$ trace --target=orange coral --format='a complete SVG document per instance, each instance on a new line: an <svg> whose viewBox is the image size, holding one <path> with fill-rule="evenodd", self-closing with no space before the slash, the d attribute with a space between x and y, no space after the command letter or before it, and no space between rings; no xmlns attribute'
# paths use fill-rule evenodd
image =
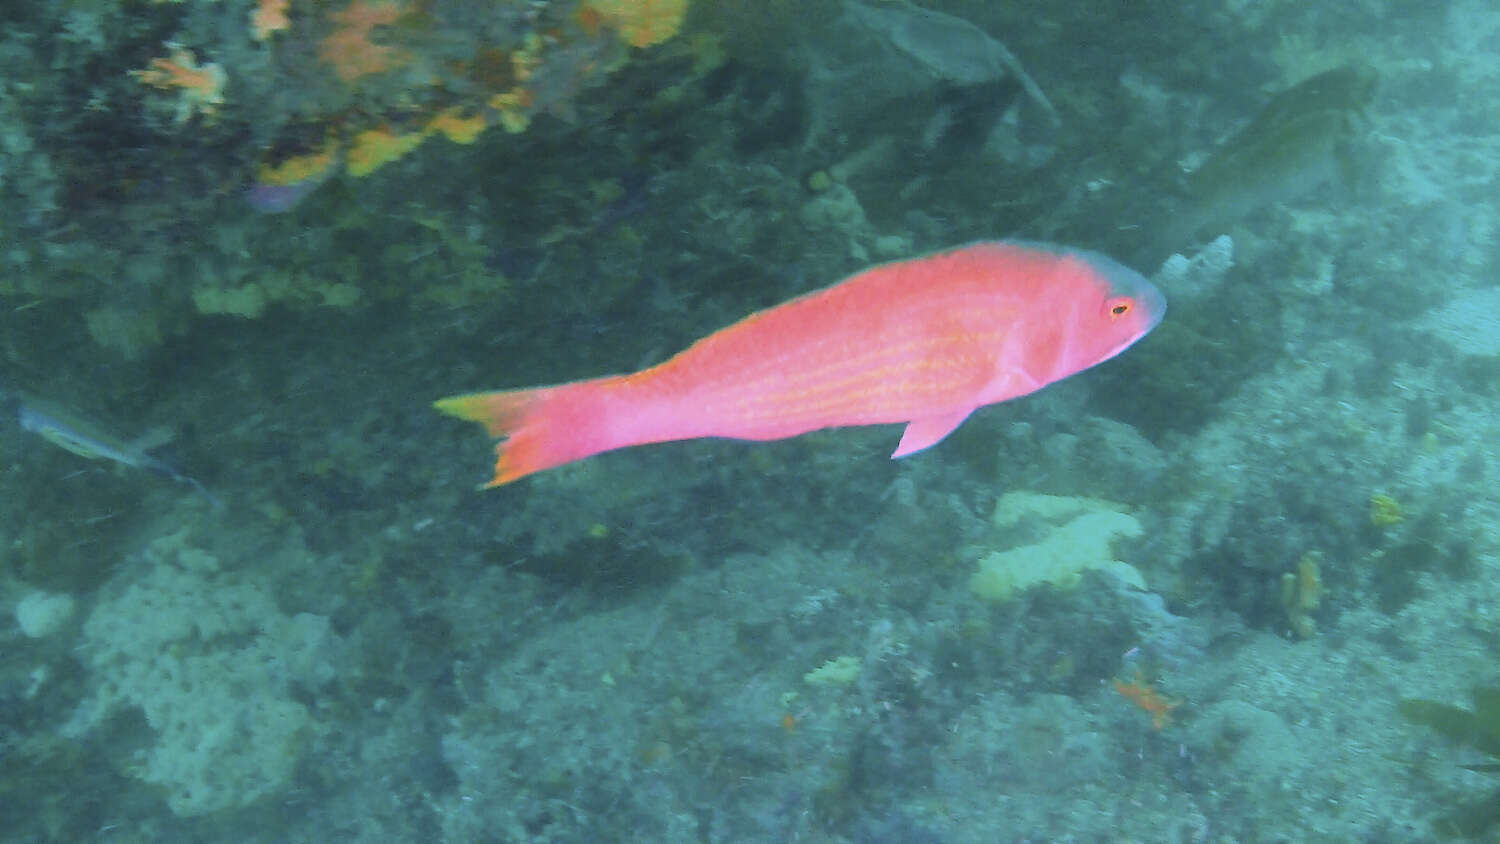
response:
<svg viewBox="0 0 1500 844"><path fill-rule="evenodd" d="M648 47L667 40L677 33L681 26L687 9L687 0L592 0L577 18L586 30L592 20L587 13L588 8L598 14L606 24L617 30L625 41L635 47Z"/></svg>
<svg viewBox="0 0 1500 844"><path fill-rule="evenodd" d="M585 5L579 7L575 13L575 20L583 31L591 38L599 35L604 23L603 15L596 9Z"/></svg>
<svg viewBox="0 0 1500 844"><path fill-rule="evenodd" d="M576 11L576 26L529 33L517 45L481 47L469 61L455 55L419 58L416 51L431 26L443 20L428 0L338 0L339 10L328 13L329 30L318 46L318 59L347 84L415 62L435 75L420 78L409 69L391 83L392 93L402 92L398 107L349 113L332 130L348 141L341 156L348 173L359 178L412 151L427 138L439 133L457 143L473 143L490 126L498 125L511 134L526 130L535 112L548 110L567 116L573 99L589 80L604 74L621 53L616 39L644 48L672 37L683 24L688 0L583 0ZM326 171L334 155L320 152L261 166L259 186L298 185ZM464 86L446 86L436 74L438 66L462 77ZM261 9L284 13L289 0L253 0ZM578 38L582 34L599 35L608 28L606 37ZM377 120L389 120L389 126L374 125Z"/></svg>
<svg viewBox="0 0 1500 844"><path fill-rule="evenodd" d="M329 16L339 27L323 40L319 49L320 60L333 66L336 74L345 82L350 82L362 76L382 72L400 66L411 59L404 50L371 42L370 37L375 27L392 24L406 12L396 3L383 0L355 0L348 7Z"/></svg>
<svg viewBox="0 0 1500 844"><path fill-rule="evenodd" d="M1114 679L1114 687L1120 694L1131 700L1139 707L1151 715L1153 730L1160 730L1170 722L1170 712L1180 704L1162 695L1160 691L1145 681L1141 672L1138 668L1131 683L1126 683L1119 679Z"/></svg>
<svg viewBox="0 0 1500 844"><path fill-rule="evenodd" d="M169 56L152 59L146 69L130 71L130 75L141 83L163 90L176 90L180 92L176 108L176 121L181 124L196 113L211 117L224 102L222 94L227 78L222 68L214 63L199 65L193 52L178 45L168 43Z"/></svg>
<svg viewBox="0 0 1500 844"><path fill-rule="evenodd" d="M259 0L249 16L253 37L259 41L264 41L275 32L287 29L291 26L287 13L290 0Z"/></svg>

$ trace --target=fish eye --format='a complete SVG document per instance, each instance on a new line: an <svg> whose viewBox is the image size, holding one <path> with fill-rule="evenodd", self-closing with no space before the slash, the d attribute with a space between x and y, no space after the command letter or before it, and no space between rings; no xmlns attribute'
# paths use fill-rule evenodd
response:
<svg viewBox="0 0 1500 844"><path fill-rule="evenodd" d="M1105 304L1106 308L1111 319L1118 319L1128 315L1134 307L1134 301L1127 297L1117 297L1109 300Z"/></svg>

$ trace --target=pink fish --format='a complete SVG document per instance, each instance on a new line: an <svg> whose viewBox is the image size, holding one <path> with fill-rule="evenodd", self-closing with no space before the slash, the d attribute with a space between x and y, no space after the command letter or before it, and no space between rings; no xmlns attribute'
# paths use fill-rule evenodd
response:
<svg viewBox="0 0 1500 844"><path fill-rule="evenodd" d="M608 450L643 444L704 437L775 440L829 427L906 422L893 458L908 455L940 442L977 408L1025 395L1119 354L1154 327L1165 313L1165 299L1144 277L1105 256L1080 250L1021 242L982 242L919 258L878 265L831 286L756 313L703 338L669 360L641 371L544 387L452 396L434 403L441 412L482 424L498 442L494 486Z"/></svg>

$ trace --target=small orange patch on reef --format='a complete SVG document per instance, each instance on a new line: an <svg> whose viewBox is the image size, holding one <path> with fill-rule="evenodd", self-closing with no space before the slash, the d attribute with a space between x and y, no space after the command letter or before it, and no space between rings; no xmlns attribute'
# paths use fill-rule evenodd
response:
<svg viewBox="0 0 1500 844"><path fill-rule="evenodd" d="M1134 702L1137 706L1151 715L1153 730L1160 730L1171 721L1170 712L1180 704L1168 698L1146 681L1138 668L1129 684L1117 678L1113 682L1115 688L1118 693Z"/></svg>
<svg viewBox="0 0 1500 844"><path fill-rule="evenodd" d="M175 90L180 93L176 108L176 122L183 123L196 113L210 118L224 102L222 94L227 78L222 68L214 63L199 65L193 52L169 41L168 46L169 56L152 59L146 69L130 71L130 75L143 84L162 90Z"/></svg>
<svg viewBox="0 0 1500 844"><path fill-rule="evenodd" d="M598 36L604 24L603 15L596 9L586 5L578 8L575 13L575 20L587 36L594 37Z"/></svg>
<svg viewBox="0 0 1500 844"><path fill-rule="evenodd" d="M319 48L319 59L332 67L342 81L351 82L363 76L389 70L404 65L411 57L403 50L372 42L370 38L375 27L391 25L406 13L399 4L385 0L355 0L348 7L329 16L337 25L336 30L322 41Z"/></svg>
<svg viewBox="0 0 1500 844"><path fill-rule="evenodd" d="M287 13L290 0L259 0L249 16L253 38L263 42L276 32L288 29L291 25Z"/></svg>

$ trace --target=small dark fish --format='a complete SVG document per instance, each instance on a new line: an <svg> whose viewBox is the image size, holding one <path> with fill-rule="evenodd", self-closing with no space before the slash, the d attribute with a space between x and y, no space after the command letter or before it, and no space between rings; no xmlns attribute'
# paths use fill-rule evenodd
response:
<svg viewBox="0 0 1500 844"><path fill-rule="evenodd" d="M1190 232L1178 231L1175 235L1218 234L1225 226L1270 203L1293 199L1327 183L1353 184L1359 165L1353 150L1357 129L1374 95L1378 79L1373 69L1358 65L1347 65L1313 76L1275 95L1243 129L1224 142L1202 165L1185 178L1188 206L1175 216Z"/></svg>

